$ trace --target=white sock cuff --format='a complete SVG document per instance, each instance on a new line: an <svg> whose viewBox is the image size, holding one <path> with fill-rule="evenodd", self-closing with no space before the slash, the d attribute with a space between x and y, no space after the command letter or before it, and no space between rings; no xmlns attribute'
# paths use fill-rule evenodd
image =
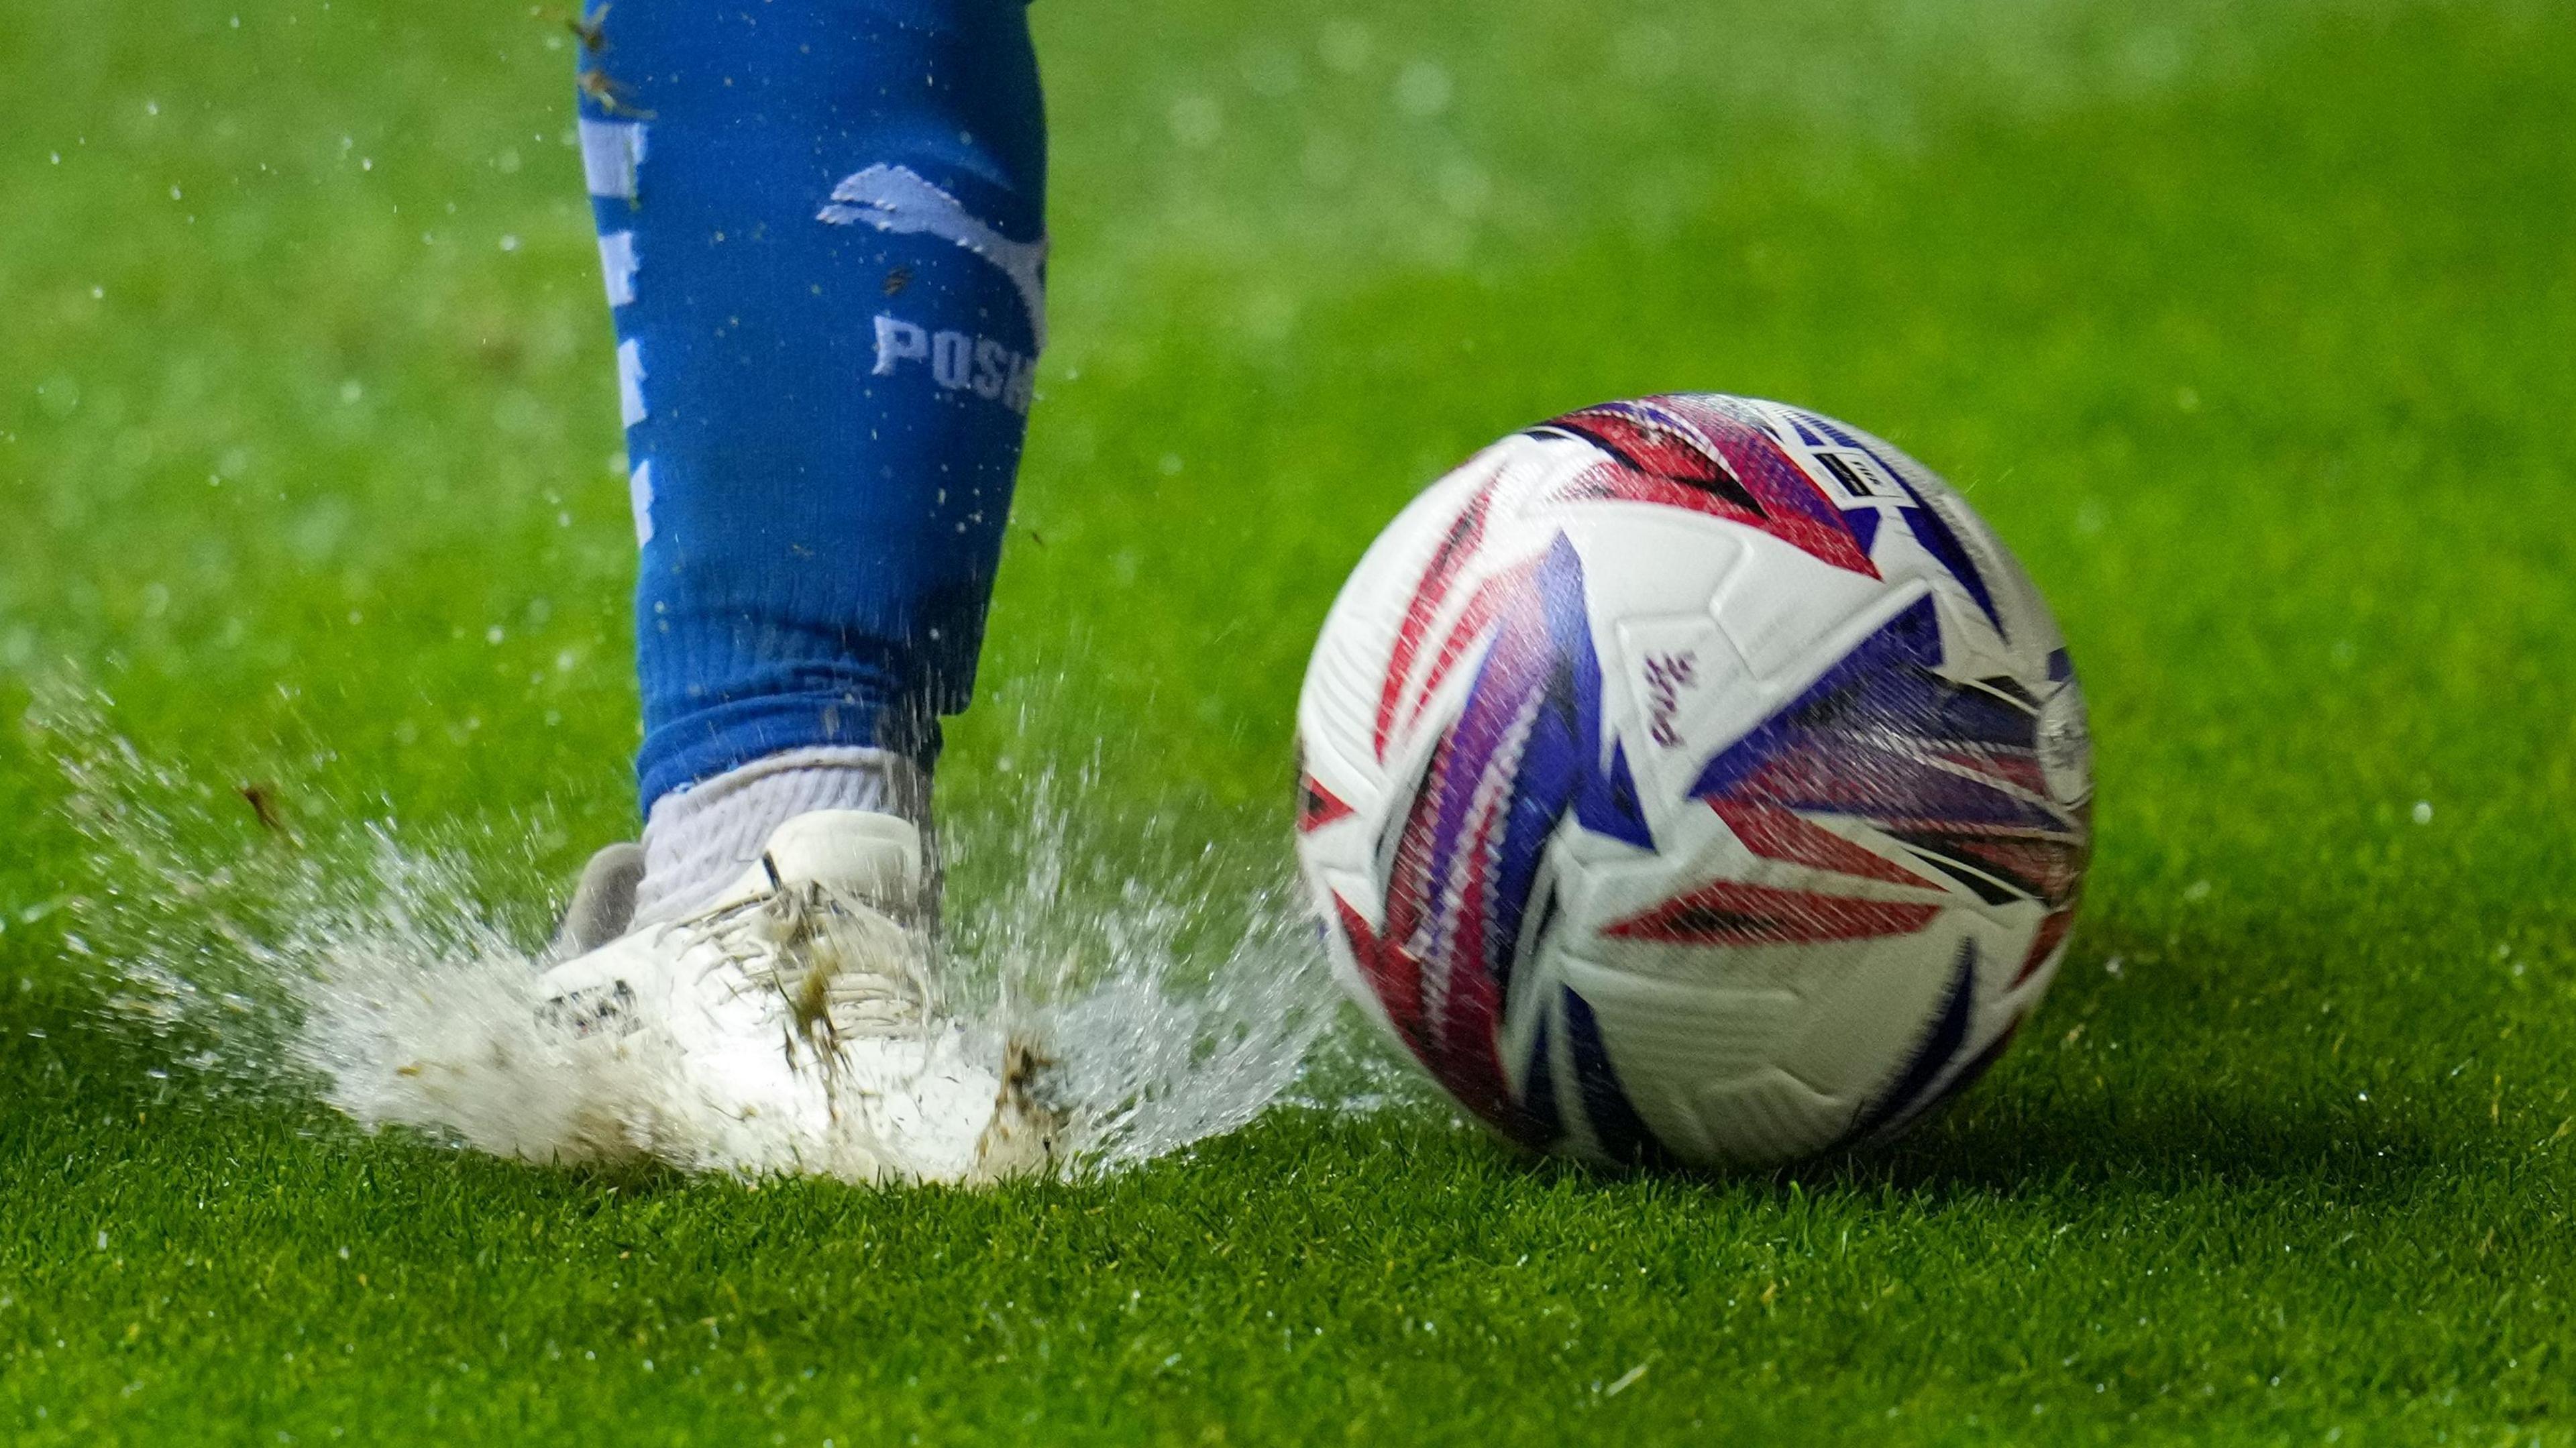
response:
<svg viewBox="0 0 2576 1448"><path fill-rule="evenodd" d="M759 860L777 826L796 815L823 809L859 810L897 815L928 831L930 778L911 758L897 752L858 746L815 746L772 754L660 798L651 807L642 837L646 872L637 888L634 919L639 923L677 918L715 897Z"/></svg>

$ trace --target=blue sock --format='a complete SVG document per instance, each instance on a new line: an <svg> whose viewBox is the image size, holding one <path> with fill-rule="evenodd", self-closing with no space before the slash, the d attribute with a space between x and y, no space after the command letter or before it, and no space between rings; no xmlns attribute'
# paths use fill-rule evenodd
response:
<svg viewBox="0 0 2576 1448"><path fill-rule="evenodd" d="M938 751L938 720L968 701L1042 340L1044 122L1023 0L617 0L589 8L581 49L581 146L614 314L640 558L637 653L646 731L637 766L643 802L784 749L852 744L901 751L927 766Z"/></svg>

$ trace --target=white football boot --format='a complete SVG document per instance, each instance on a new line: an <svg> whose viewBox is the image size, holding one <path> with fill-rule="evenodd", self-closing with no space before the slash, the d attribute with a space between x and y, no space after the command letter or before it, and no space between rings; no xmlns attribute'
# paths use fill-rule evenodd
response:
<svg viewBox="0 0 2576 1448"><path fill-rule="evenodd" d="M1039 1058L1017 1042L989 1046L941 1010L933 974L919 829L899 816L826 808L790 817L770 834L764 856L721 894L674 921L636 924L630 919L643 860L635 845L611 845L590 863L567 915L557 963L539 981L539 1022L570 1051L592 1104L636 1149L689 1163L751 1172L820 1171L865 1179L981 1182L1048 1173L1057 1166L1064 1121L1040 1099Z"/></svg>

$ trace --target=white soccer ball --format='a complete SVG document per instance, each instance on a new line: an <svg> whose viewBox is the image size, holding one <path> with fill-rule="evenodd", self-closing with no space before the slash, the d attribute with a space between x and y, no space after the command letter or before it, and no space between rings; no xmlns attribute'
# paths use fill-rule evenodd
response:
<svg viewBox="0 0 2576 1448"><path fill-rule="evenodd" d="M2085 707L2058 630L2033 584L1978 516L1933 473L1883 441L1803 409L1729 395L1669 395L1584 409L1498 442L1424 492L1371 547L1329 613L1300 697L1299 857L1341 979L1363 1006L1463 1107L1527 1147L1616 1163L1773 1164L1901 1130L1990 1065L2045 989L2061 956L2088 858L2091 779Z"/></svg>

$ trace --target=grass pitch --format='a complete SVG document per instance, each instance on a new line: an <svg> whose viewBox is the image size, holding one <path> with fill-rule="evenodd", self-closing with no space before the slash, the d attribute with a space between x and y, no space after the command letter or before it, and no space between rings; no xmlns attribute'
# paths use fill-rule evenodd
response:
<svg viewBox="0 0 2576 1448"><path fill-rule="evenodd" d="M1178 0L1037 6L1056 134L1057 324L994 624L991 682L1070 676L1053 711L982 710L960 726L945 786L970 805L1010 752L1083 757L1102 718L1142 741L1103 767L1143 792L1284 818L1290 705L1313 625L1364 541L1415 487L1488 438L1571 405L1657 389L1707 387L1798 399L1883 432L1963 485L2049 591L2091 688L2100 749L2100 859L2066 973L2022 1046L1958 1108L1899 1148L1771 1179L1618 1178L1516 1160L1423 1105L1359 1115L1294 1110L1110 1182L973 1195L543 1171L356 1132L291 1099L208 1093L152 1043L96 1023L79 847L42 737L0 743L12 837L0 873L0 1432L16 1440L1273 1441L2576 1440L2571 804L2576 806L2576 232L2576 28L2551 4L2095 3L1386 4L1324 14ZM0 44L1 684L14 708L69 661L139 748L221 777L291 733L414 821L550 808L536 870L495 847L492 892L532 920L586 848L629 829L628 540L605 321L573 152L561 17L517 3L252 0L231 11L112 0L13 13Z"/></svg>

